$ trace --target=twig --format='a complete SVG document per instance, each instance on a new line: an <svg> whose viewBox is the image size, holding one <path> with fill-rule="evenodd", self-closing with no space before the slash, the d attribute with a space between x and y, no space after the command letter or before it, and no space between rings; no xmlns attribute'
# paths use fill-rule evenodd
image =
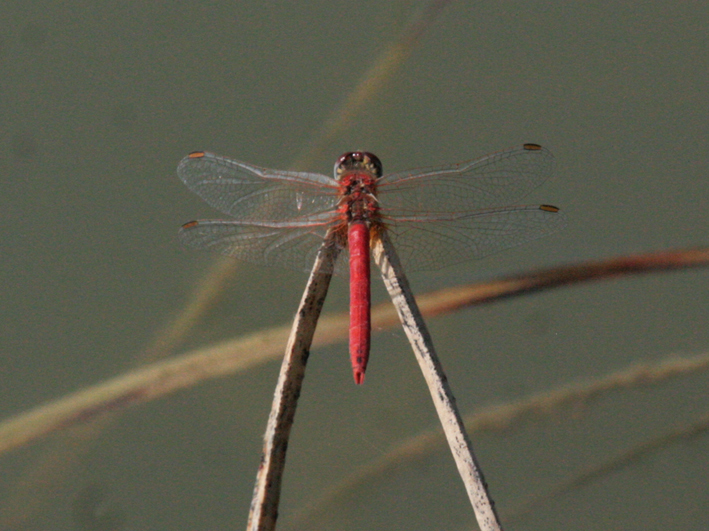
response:
<svg viewBox="0 0 709 531"><path fill-rule="evenodd" d="M479 525L482 531L498 531L502 529L480 467L475 456L442 366L435 352L432 341L395 251L385 231L382 230L373 247L374 258L381 271L383 280L398 313L405 332L411 344L424 376L459 472L464 483Z"/></svg>
<svg viewBox="0 0 709 531"><path fill-rule="evenodd" d="M419 303L422 311L428 315L443 313L465 306L479 304L492 300L498 300L504 298L587 281L608 280L625 276L703 267L709 266L709 247L682 248L621 256L599 260L587 261L559 267L526 272L466 286L458 286L435 292L430 296L420 297Z"/></svg>
<svg viewBox="0 0 709 531"><path fill-rule="evenodd" d="M336 235L331 232L326 238L321 248L312 270L292 327L274 396L271 412L268 420L260 466L257 475L247 526L248 531L270 531L275 529L288 441L305 373L305 369L315 328L326 296L331 278L333 266L339 252L339 246L333 245Z"/></svg>

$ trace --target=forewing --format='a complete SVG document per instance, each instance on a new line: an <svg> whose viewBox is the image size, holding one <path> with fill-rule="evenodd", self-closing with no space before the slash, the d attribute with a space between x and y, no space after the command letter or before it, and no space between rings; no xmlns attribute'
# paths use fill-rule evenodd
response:
<svg viewBox="0 0 709 531"><path fill-rule="evenodd" d="M231 159L204 152L196 152L184 158L179 164L177 171L180 178L190 189L212 206L239 221L254 222L275 222L319 214L333 208L337 204L338 182L322 174L273 170L262 168Z"/></svg>
<svg viewBox="0 0 709 531"><path fill-rule="evenodd" d="M213 251L242 260L261 265L276 265L302 271L310 271L329 227L327 220L323 219L321 223L311 222L304 222L297 224L290 222L286 225L277 223L266 223L262 224L236 221L208 220L195 221L185 224L179 232L179 238L184 245L193 248ZM341 242L335 242L337 246L342 246Z"/></svg>
<svg viewBox="0 0 709 531"><path fill-rule="evenodd" d="M483 208L500 207L517 201L544 182L554 170L554 157L548 150L534 144L526 144L488 155L476 160L456 164L401 172L384 176L378 183L378 194L383 216L408 216L415 212L434 213L455 212L464 213Z"/></svg>
<svg viewBox="0 0 709 531"><path fill-rule="evenodd" d="M406 271L427 270L436 270L448 265L482 257L513 247L550 234L562 228L565 222L564 216L556 208L545 205L537 205L483 210L470 214L457 214L416 216L415 220L402 219L387 224L388 231Z"/></svg>

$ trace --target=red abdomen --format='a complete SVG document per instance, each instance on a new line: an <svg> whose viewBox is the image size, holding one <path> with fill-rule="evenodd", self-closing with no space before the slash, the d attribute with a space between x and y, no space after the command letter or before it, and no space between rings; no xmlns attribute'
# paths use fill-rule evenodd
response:
<svg viewBox="0 0 709 531"><path fill-rule="evenodd" d="M355 221L350 223L348 231L348 244L350 256L350 334L349 345L355 383L360 385L363 381L369 355L371 331L370 306L371 297L370 292L370 259L369 244L370 236L369 229L366 223L362 221Z"/></svg>

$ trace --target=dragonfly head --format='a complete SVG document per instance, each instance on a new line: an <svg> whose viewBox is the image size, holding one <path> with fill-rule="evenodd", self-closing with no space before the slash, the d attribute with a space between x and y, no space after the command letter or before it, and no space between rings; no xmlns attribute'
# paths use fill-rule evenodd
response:
<svg viewBox="0 0 709 531"><path fill-rule="evenodd" d="M362 151L344 153L340 156L336 162L334 168L334 174L336 179L340 179L344 174L358 170L365 171L378 179L382 176L382 166L381 162L377 156L371 153Z"/></svg>

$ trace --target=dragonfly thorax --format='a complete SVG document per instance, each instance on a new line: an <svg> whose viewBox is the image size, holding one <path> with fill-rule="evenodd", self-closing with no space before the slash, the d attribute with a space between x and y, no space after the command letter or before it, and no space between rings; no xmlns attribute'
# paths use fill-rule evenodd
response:
<svg viewBox="0 0 709 531"><path fill-rule="evenodd" d="M354 170L343 174L340 181L340 197L339 210L344 216L348 223L355 221L364 221L369 224L377 219L379 208L376 196L376 184L377 178L367 172Z"/></svg>

